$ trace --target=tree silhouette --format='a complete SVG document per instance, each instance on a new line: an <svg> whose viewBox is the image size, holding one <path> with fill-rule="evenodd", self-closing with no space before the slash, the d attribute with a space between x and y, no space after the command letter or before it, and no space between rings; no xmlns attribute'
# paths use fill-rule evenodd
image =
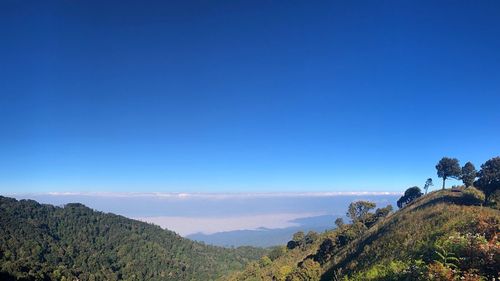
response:
<svg viewBox="0 0 500 281"><path fill-rule="evenodd" d="M419 187L415 186L407 189L402 197L401 196L397 202L397 206L400 208L402 208L404 207L416 199L422 196L423 195Z"/></svg>
<svg viewBox="0 0 500 281"><path fill-rule="evenodd" d="M426 181L424 186L425 194L427 194L429 187L433 186L433 183L432 178L428 178Z"/></svg>
<svg viewBox="0 0 500 281"><path fill-rule="evenodd" d="M496 191L500 189L500 157L494 157L483 164L479 173L479 178L477 182L477 186L484 192L486 196L488 196Z"/></svg>
<svg viewBox="0 0 500 281"><path fill-rule="evenodd" d="M474 181L475 180L477 176L477 172L474 165L471 162L467 162L462 168L462 180L465 186L465 187L469 187L473 185Z"/></svg>
<svg viewBox="0 0 500 281"><path fill-rule="evenodd" d="M436 166L438 178L439 177L443 179L443 184L442 189L445 189L445 183L446 179L450 178L459 179L461 175L461 167L460 167L458 159L454 158L443 157L438 163Z"/></svg>

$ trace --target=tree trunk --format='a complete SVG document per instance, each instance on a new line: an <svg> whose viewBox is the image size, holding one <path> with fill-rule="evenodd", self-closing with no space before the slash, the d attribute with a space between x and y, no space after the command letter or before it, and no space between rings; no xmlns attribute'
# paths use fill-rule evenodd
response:
<svg viewBox="0 0 500 281"><path fill-rule="evenodd" d="M443 181L442 190L446 189L445 188L445 183L446 177L443 177Z"/></svg>

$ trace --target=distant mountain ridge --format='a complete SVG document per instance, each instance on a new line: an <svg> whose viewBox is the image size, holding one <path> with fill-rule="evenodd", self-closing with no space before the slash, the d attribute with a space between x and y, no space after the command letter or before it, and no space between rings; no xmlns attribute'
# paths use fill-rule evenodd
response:
<svg viewBox="0 0 500 281"><path fill-rule="evenodd" d="M186 236L187 238L213 245L229 247L234 246L244 246L267 247L287 244L294 232L301 231L310 231L323 232L333 228L333 222L336 216L330 215L321 215L323 216L318 216L295 219L296 220L289 221L298 225L297 226L273 229L267 228L260 228L252 230L239 230L223 232L219 232L211 234L197 233Z"/></svg>

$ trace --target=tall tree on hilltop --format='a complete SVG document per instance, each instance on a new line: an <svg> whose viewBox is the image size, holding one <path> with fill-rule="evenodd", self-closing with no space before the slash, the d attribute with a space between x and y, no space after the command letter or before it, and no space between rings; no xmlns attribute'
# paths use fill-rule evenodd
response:
<svg viewBox="0 0 500 281"><path fill-rule="evenodd" d="M425 194L427 194L429 187L433 186L433 183L432 178L428 178L426 181L424 186Z"/></svg>
<svg viewBox="0 0 500 281"><path fill-rule="evenodd" d="M500 190L500 157L494 157L483 164L479 173L479 178L476 184L485 194L487 196L492 195L495 191Z"/></svg>
<svg viewBox="0 0 500 281"><path fill-rule="evenodd" d="M443 157L438 163L436 166L438 178L439 177L443 179L443 183L442 188L444 191L445 187L445 183L446 179L450 178L459 179L461 175L461 168L458 159L454 158Z"/></svg>
<svg viewBox="0 0 500 281"><path fill-rule="evenodd" d="M470 162L467 162L462 168L462 180L465 186L465 187L469 187L473 185L474 181L475 180L477 176L477 172L474 165Z"/></svg>

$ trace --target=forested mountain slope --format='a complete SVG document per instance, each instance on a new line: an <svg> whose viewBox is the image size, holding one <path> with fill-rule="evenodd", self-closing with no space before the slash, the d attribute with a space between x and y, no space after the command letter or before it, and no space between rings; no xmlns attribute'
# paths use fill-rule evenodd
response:
<svg viewBox="0 0 500 281"><path fill-rule="evenodd" d="M262 249L247 247L230 249L205 245L181 237L173 232L164 230L157 226L115 215L95 211L81 204L68 204L63 207L40 204L32 200L17 200L0 196L0 280L212 280L232 271L242 269L249 261L257 259L266 252Z"/></svg>
<svg viewBox="0 0 500 281"><path fill-rule="evenodd" d="M498 235L500 231L500 213L498 209L479 205L461 191L444 190L431 193L420 198L398 211L380 219L368 229L359 222L342 225L335 230L320 234L316 239L294 238L288 245L251 264L243 271L225 278L229 280L377 280L489 280L499 277L500 267L500 244Z"/></svg>

